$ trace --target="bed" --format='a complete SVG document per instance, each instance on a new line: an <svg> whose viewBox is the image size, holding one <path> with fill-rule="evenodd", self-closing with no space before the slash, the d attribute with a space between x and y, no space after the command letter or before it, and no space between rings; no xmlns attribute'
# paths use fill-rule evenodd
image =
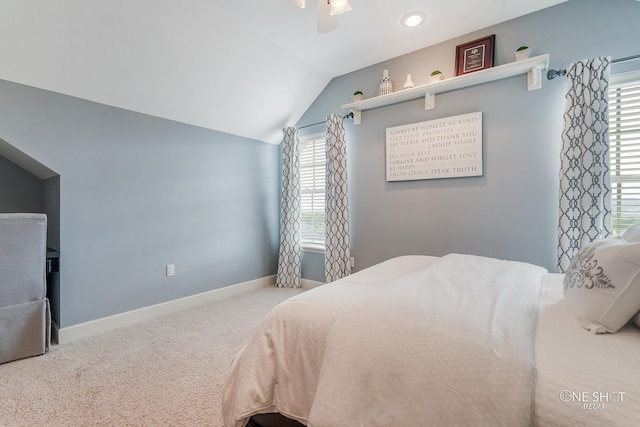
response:
<svg viewBox="0 0 640 427"><path fill-rule="evenodd" d="M278 413L301 424L316 427L357 426L464 425L622 426L640 424L640 329L630 322L612 334L594 334L586 330L564 300L563 275L549 273L543 268L524 263L468 255L452 254L443 257L405 256L395 258L293 297L275 307L233 361L223 394L223 414L226 427L243 427L256 414Z"/></svg>

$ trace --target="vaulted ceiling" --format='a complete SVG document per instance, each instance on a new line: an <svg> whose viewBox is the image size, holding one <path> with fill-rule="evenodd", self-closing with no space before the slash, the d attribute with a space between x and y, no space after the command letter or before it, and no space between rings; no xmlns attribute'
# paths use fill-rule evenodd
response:
<svg viewBox="0 0 640 427"><path fill-rule="evenodd" d="M308 0L306 9L300 9L290 0L0 0L0 79L11 81L130 110L272 143L280 142L282 127L293 124L299 119L332 78L367 66L562 2L567 0L392 0L349 0L353 10L338 17L338 29L323 35L316 31L316 2ZM421 11L427 16L424 25L411 29L401 25L400 18L411 11Z"/></svg>

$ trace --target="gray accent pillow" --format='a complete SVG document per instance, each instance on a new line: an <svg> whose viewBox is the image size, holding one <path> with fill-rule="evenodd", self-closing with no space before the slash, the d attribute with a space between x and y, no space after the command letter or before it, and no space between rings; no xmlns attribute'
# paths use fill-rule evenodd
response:
<svg viewBox="0 0 640 427"><path fill-rule="evenodd" d="M634 316L633 320L637 327L638 326L640 329L640 312L639 312Z"/></svg>
<svg viewBox="0 0 640 427"><path fill-rule="evenodd" d="M578 318L583 327L594 333L615 332L627 323L640 309L640 242L636 243L627 242L622 237L598 240L583 246L572 260L564 278L564 290L567 303Z"/></svg>

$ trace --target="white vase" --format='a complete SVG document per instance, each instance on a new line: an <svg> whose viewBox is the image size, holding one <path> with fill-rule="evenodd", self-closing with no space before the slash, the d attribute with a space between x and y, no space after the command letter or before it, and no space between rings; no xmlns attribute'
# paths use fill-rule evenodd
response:
<svg viewBox="0 0 640 427"><path fill-rule="evenodd" d="M414 83L413 83L411 74L408 74L407 77L406 81L404 84L403 88L406 89L412 88L414 87Z"/></svg>
<svg viewBox="0 0 640 427"><path fill-rule="evenodd" d="M527 48L525 49L513 52L516 61L518 61L529 58L531 54L531 49L529 48Z"/></svg>
<svg viewBox="0 0 640 427"><path fill-rule="evenodd" d="M432 75L430 77L430 82L437 82L443 80L443 75L442 73L438 73L440 74Z"/></svg>
<svg viewBox="0 0 640 427"><path fill-rule="evenodd" d="M362 94L352 95L353 102L355 102L359 101L364 100L364 95Z"/></svg>

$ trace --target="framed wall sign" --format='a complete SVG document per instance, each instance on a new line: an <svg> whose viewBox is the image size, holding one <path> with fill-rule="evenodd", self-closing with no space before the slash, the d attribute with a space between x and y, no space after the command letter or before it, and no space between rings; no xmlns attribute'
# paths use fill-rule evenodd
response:
<svg viewBox="0 0 640 427"><path fill-rule="evenodd" d="M494 59L495 34L490 36L482 38L456 46L456 63L455 68L456 76L462 75L473 72L493 67Z"/></svg>
<svg viewBox="0 0 640 427"><path fill-rule="evenodd" d="M423 180L430 179L483 176L482 111L466 114L428 121L393 127L386 129L386 181L392 181Z"/></svg>

